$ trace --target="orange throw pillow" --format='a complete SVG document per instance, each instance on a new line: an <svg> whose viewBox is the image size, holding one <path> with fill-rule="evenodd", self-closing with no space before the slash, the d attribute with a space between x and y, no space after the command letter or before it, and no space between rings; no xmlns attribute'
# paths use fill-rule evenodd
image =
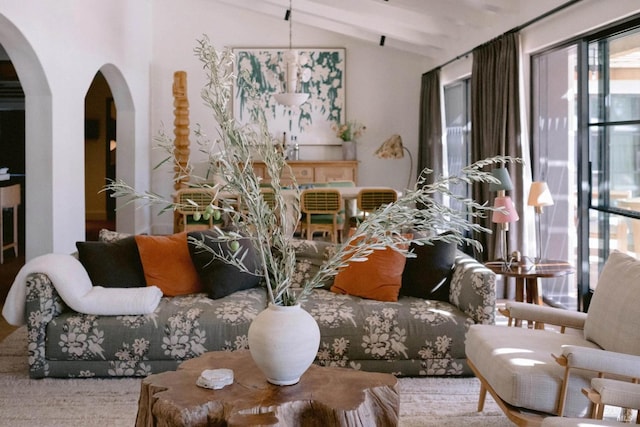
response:
<svg viewBox="0 0 640 427"><path fill-rule="evenodd" d="M158 236L136 235L135 238L143 267L145 279L148 286L154 285L159 287L165 296L174 296L202 292L202 287L196 270L191 259L188 247L186 233L179 233L167 236Z"/></svg>
<svg viewBox="0 0 640 427"><path fill-rule="evenodd" d="M351 262L336 275L331 291L340 294L344 294L382 301L397 301L399 292L402 282L402 276L406 260L404 255L388 248L384 250L376 250L363 262Z"/></svg>

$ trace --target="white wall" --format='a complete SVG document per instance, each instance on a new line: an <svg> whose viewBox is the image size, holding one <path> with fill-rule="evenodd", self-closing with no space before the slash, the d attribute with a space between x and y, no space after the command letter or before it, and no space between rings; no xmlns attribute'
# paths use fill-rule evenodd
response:
<svg viewBox="0 0 640 427"><path fill-rule="evenodd" d="M26 259L48 252L69 253L75 251L75 241L84 240L85 226L84 177L84 98L95 74L105 65L121 74L123 87L113 88L121 99L128 99L127 110L134 112L127 137L129 148L122 150L122 155L130 159L129 182L138 186L149 186L148 135L148 68L150 61L150 32L149 21L151 0L115 0L107 2L100 0L28 0L14 1L0 1L0 18L3 24L0 30L0 39L15 67L25 92L26 146ZM131 211L124 226L134 232L132 223L149 223L144 211Z"/></svg>
<svg viewBox="0 0 640 427"><path fill-rule="evenodd" d="M415 55L402 53L372 44L368 44L296 23L294 17L293 30L293 47L346 47L346 114L348 118L360 121L367 126L367 132L359 140L358 148L359 172L359 185L387 185L401 190L406 186L409 173L409 159L393 160L379 160L372 154L384 140L394 133L399 133L410 151L417 156L419 100L421 76L426 67L424 58ZM173 106L172 89L173 71L187 70L191 125L200 124L210 136L214 132L209 113L200 100L199 91L203 84L202 66L193 55L196 40L207 34L215 47L284 47L288 45L289 25L284 19L276 19L207 0L155 0L153 12L154 43L151 73L151 132L157 132L163 122L166 131L170 134L173 128ZM169 166L153 173L152 190L166 196L172 192L172 173ZM171 232L172 218L170 214L160 216L152 215L153 231L158 233ZM335 152L315 153L309 150L302 153L302 159L326 159L325 155L337 159ZM192 159L199 159L193 145L192 137ZM157 161L162 158L159 154L153 157Z"/></svg>

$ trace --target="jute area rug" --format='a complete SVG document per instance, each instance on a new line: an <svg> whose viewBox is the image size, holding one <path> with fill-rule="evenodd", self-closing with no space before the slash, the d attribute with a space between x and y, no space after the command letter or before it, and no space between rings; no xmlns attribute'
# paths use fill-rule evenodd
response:
<svg viewBox="0 0 640 427"><path fill-rule="evenodd" d="M35 380L29 379L26 348L26 327L15 331L0 344L0 426L83 426L121 426L130 427L135 424L140 383L140 379L45 379ZM476 378L401 378L399 382L401 395L400 414L400 426L408 427L427 426L449 426L494 427L513 426L488 396L483 413L476 413L479 385Z"/></svg>

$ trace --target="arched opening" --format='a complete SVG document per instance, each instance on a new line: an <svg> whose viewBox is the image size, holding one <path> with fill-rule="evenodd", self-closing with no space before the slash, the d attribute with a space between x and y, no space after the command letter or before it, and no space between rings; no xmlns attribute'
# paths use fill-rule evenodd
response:
<svg viewBox="0 0 640 427"><path fill-rule="evenodd" d="M52 169L51 163L52 149L51 145L52 135L52 113L51 92L43 69L32 47L17 27L3 15L0 15L0 43L6 53L6 60L10 62L24 95L24 144L22 148L24 162L23 177L24 182L23 199L20 207L24 215L24 226L18 233L24 233L24 242L23 246L26 259L51 251L53 247L54 236L51 218L43 217L39 212L51 211L53 196L51 175Z"/></svg>
<svg viewBox="0 0 640 427"><path fill-rule="evenodd" d="M86 240L97 240L99 231L103 228L115 230L116 211L115 200L104 189L105 184L110 180L116 179L117 144L117 111L109 85L102 73L98 71L85 97L85 196Z"/></svg>

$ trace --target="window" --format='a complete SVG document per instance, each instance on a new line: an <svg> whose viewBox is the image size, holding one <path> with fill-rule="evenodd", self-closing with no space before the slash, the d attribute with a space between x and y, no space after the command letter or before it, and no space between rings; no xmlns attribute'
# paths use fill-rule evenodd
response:
<svg viewBox="0 0 640 427"><path fill-rule="evenodd" d="M547 181L556 204L547 209L541 218L541 231L545 258L567 260L577 266L578 274L557 280L544 281L543 290L548 302L572 309L585 309L583 298L596 286L600 271L611 250L617 249L636 256L640 254L640 34L635 23L625 24L626 28L613 28L537 55L532 60L532 159L540 159L533 164L534 179Z"/></svg>
<svg viewBox="0 0 640 427"><path fill-rule="evenodd" d="M444 147L444 152L446 160L446 170L442 172L446 175L454 175L459 173L461 169L469 164L471 159L470 152L470 79L465 79L444 87L445 118L446 132L446 142ZM471 197L471 189L468 185L461 183L450 189L456 194L466 197ZM462 207L462 205L456 206L452 203L452 207Z"/></svg>

